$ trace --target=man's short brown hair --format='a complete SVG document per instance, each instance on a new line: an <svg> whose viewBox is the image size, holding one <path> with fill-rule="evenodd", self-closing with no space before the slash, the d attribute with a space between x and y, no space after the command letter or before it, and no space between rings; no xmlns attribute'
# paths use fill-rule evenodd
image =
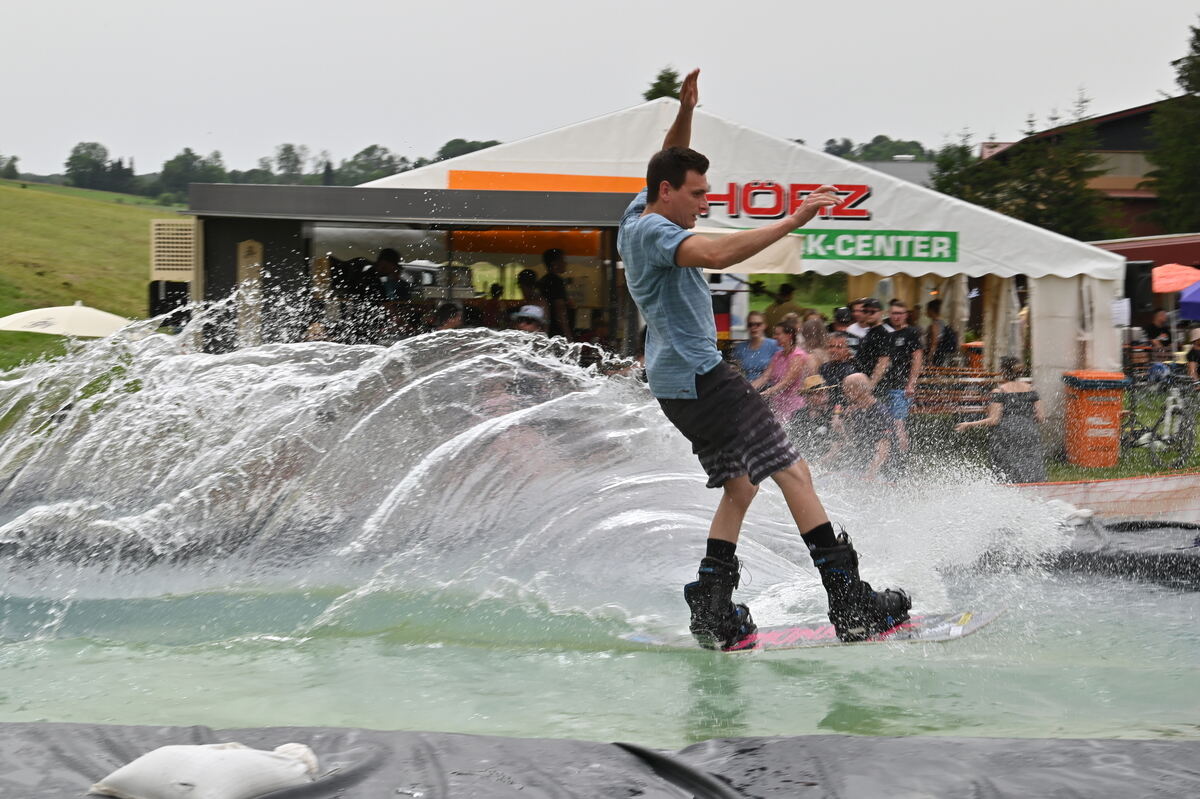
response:
<svg viewBox="0 0 1200 799"><path fill-rule="evenodd" d="M688 171L695 171L702 175L706 174L709 164L707 157L692 149L681 147L671 147L660 151L651 158L647 170L647 201L652 204L658 200L659 188L663 180L668 181L669 185L676 189L683 185Z"/></svg>

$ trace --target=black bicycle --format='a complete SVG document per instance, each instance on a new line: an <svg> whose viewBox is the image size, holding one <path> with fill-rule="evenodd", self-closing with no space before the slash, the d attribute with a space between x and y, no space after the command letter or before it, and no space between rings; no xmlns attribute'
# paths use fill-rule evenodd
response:
<svg viewBox="0 0 1200 799"><path fill-rule="evenodd" d="M1197 390L1199 382L1180 376L1170 376L1160 381L1139 383L1127 392L1126 407L1121 416L1120 442L1123 453L1138 448L1145 448L1152 463L1158 468L1178 468L1190 460L1195 450L1197 416L1200 411L1200 394Z"/></svg>

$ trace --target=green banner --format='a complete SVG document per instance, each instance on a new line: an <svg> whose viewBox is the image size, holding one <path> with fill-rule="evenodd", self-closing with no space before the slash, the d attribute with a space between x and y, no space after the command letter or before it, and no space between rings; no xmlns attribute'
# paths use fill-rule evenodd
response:
<svg viewBox="0 0 1200 799"><path fill-rule="evenodd" d="M945 231L914 231L874 230L866 232L851 232L844 230L801 229L795 231L804 235L804 258L832 260L865 260L954 262L958 260L958 233Z"/></svg>

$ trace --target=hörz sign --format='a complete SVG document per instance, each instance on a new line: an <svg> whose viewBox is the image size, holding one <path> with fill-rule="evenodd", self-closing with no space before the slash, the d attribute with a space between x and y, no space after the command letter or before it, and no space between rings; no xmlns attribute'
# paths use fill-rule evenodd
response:
<svg viewBox="0 0 1200 799"><path fill-rule="evenodd" d="M724 206L728 217L737 218L743 215L758 219L779 219L798 210L806 197L817 190L821 184L809 183L782 184L771 181L753 181L743 184L732 182L727 183L724 192L712 191L706 196L710 206ZM871 211L860 206L871 196L871 186L855 184L836 184L837 193L842 200L838 205L822 210L820 214L821 219L866 221L871 219Z"/></svg>

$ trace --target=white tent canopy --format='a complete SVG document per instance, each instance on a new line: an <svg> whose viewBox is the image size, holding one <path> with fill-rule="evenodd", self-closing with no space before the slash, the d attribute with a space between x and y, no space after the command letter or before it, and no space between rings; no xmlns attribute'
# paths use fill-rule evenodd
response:
<svg viewBox="0 0 1200 799"><path fill-rule="evenodd" d="M697 109L693 124L692 145L710 158L709 176L713 195L724 195L733 183L738 215L732 217L730 204L714 202L705 227L751 228L783 215L769 215L781 194L785 206L806 184L833 183L855 207L840 209L835 218L814 220L805 231L805 269L823 274L997 275L1007 277L1023 274L1030 277L1086 275L1107 280L1124 279L1122 257L873 170L860 164L747 128ZM514 176L544 176L543 188L583 186L588 178L624 178L634 192L645 176L646 162L662 140L676 114L677 102L663 98L542 134L485 149L364 184L369 187L480 188L503 184ZM749 197L757 211L744 209L743 196ZM572 184L571 177L586 179Z"/></svg>
<svg viewBox="0 0 1200 799"><path fill-rule="evenodd" d="M1058 373L1075 368L1115 369L1119 364L1119 342L1111 323L1110 300L1120 296L1125 258L871 169L697 110L693 123L692 145L710 158L710 213L702 228L752 228L779 218L821 183L836 185L844 204L805 227L801 244L791 238L746 271L809 271L832 274L923 277L928 282L960 276L989 277L989 285L1009 295L1015 275L1029 277L1035 382L1052 403L1059 395ZM643 183L647 160L661 142L677 111L676 100L660 99L634 107L364 184L373 187L637 191ZM1018 346L1008 298L990 304L985 326L994 345L988 352L989 363ZM802 250L803 266L795 263L795 251ZM1039 342L1043 324L1047 338Z"/></svg>

